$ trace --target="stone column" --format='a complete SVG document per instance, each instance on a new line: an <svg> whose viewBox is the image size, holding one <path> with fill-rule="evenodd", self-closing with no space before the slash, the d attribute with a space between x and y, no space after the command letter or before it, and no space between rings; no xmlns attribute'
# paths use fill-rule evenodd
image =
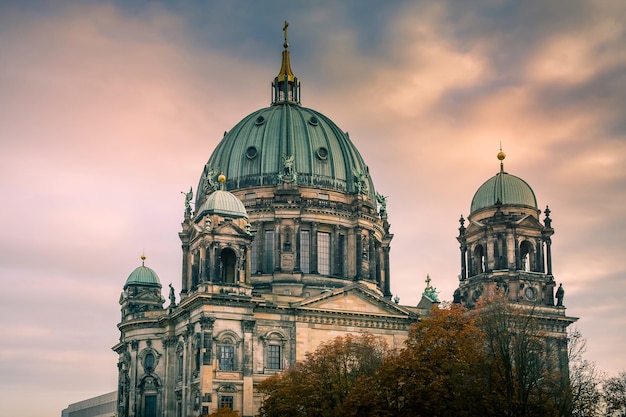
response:
<svg viewBox="0 0 626 417"><path fill-rule="evenodd" d="M274 270L281 270L281 264L280 264L282 252L281 235L281 218L275 218L274 223L275 221L274 228Z"/></svg>
<svg viewBox="0 0 626 417"><path fill-rule="evenodd" d="M385 245L387 246L383 246L384 266L384 292L385 296L391 297L390 286L390 264L389 260L390 246Z"/></svg>
<svg viewBox="0 0 626 417"><path fill-rule="evenodd" d="M318 268L318 241L317 234L319 225L316 221L311 224L311 255L310 253L311 261L311 273L319 273Z"/></svg>
<svg viewBox="0 0 626 417"><path fill-rule="evenodd" d="M356 248L355 258L356 264L356 279L362 279L362 255L363 251L362 240L362 230L359 226L355 228Z"/></svg>
<svg viewBox="0 0 626 417"><path fill-rule="evenodd" d="M294 271L302 271L301 267L300 248L301 243L300 238L300 220L295 218L294 223L294 243L295 247L294 252L295 250L294 257Z"/></svg>
<svg viewBox="0 0 626 417"><path fill-rule="evenodd" d="M186 294L188 287L190 283L188 282L189 278L189 244L183 244L182 247L182 283L181 294Z"/></svg>
<svg viewBox="0 0 626 417"><path fill-rule="evenodd" d="M254 349L253 349L255 322L254 320L242 320L243 340L243 362L242 366L243 384L243 416L253 416L257 410L254 409L253 369L253 365Z"/></svg>

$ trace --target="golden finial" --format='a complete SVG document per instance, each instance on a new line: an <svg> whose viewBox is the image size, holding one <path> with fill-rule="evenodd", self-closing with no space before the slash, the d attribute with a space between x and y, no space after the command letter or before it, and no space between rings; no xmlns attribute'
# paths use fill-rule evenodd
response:
<svg viewBox="0 0 626 417"><path fill-rule="evenodd" d="M502 151L502 145L500 141L500 151L497 155L497 158L501 161L502 161L506 158L506 154Z"/></svg>
<svg viewBox="0 0 626 417"><path fill-rule="evenodd" d="M288 27L289 25L288 21L285 20L283 29L284 33L284 43L283 45L286 50L289 46L288 41Z"/></svg>
<svg viewBox="0 0 626 417"><path fill-rule="evenodd" d="M144 266L144 264L146 257L144 252L142 252L141 258L142 262L142 266Z"/></svg>
<svg viewBox="0 0 626 417"><path fill-rule="evenodd" d="M225 189L226 176L222 173L217 177L218 181L220 184L220 189L223 190Z"/></svg>
<svg viewBox="0 0 626 417"><path fill-rule="evenodd" d="M502 151L502 146L500 142L500 150L498 154L497 155L498 160L500 160L501 170L502 173L503 171L503 163L502 161L506 158L506 154Z"/></svg>

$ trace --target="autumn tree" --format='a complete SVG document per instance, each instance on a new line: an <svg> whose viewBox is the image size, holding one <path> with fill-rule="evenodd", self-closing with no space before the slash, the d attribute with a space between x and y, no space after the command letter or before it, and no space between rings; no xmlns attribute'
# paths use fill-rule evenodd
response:
<svg viewBox="0 0 626 417"><path fill-rule="evenodd" d="M603 383L604 399L606 410L606 417L626 417L626 372L620 372L618 376L609 378Z"/></svg>
<svg viewBox="0 0 626 417"><path fill-rule="evenodd" d="M380 411L373 415L388 416L463 416L480 415L483 409L482 388L485 384L480 371L484 358L482 331L477 327L475 316L459 305L452 305L447 309L433 308L430 317L423 319L411 327L405 346L397 355L388 358L376 376L376 383L371 385L376 391L371 396L379 399L373 408Z"/></svg>
<svg viewBox="0 0 626 417"><path fill-rule="evenodd" d="M260 410L260 417L280 417L284 416L301 417L315 416L324 417L333 417L339 415L345 415L343 411L344 401L360 379L373 376L381 366L387 350L386 344L381 340L369 334L364 334L359 336L349 335L334 339L321 345L313 352L307 354L304 361L280 374L275 375L259 384L259 391L266 395Z"/></svg>

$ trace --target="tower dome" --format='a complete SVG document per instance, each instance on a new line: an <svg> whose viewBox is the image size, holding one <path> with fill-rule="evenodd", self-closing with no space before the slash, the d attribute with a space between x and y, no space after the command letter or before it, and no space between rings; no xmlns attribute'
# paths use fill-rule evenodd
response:
<svg viewBox="0 0 626 417"><path fill-rule="evenodd" d="M248 215L242 202L230 192L222 190L216 190L211 193L197 211L197 218L203 217L206 214L216 214L232 218L243 218L247 219Z"/></svg>
<svg viewBox="0 0 626 417"><path fill-rule="evenodd" d="M470 214L474 213L482 209L499 205L520 205L535 209L538 209L535 195L532 189L527 182L520 178L504 171L502 161L505 157L504 153L500 152L497 157L501 161L500 172L485 182L479 187L474 196L471 203Z"/></svg>
<svg viewBox="0 0 626 417"><path fill-rule="evenodd" d="M142 265L136 268L128 277L124 286L124 289L131 285L149 286L161 288L160 281L155 271L149 268L144 265L145 256L142 256Z"/></svg>

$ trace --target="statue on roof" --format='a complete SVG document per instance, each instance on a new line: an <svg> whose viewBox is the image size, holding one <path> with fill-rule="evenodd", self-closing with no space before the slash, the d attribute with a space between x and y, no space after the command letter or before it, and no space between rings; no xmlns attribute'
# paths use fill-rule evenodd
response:
<svg viewBox="0 0 626 417"><path fill-rule="evenodd" d="M387 200L388 197L378 193L377 191L376 194L376 199L378 203L379 205L380 203L380 212L382 213L386 212L386 208Z"/></svg>
<svg viewBox="0 0 626 417"><path fill-rule="evenodd" d="M556 292L557 306L558 307L563 307L564 290L562 286L562 282L561 284L560 282L559 287Z"/></svg>
<svg viewBox="0 0 626 417"><path fill-rule="evenodd" d="M205 175L204 190L205 193L215 191L219 189L220 187L219 183L216 180L217 174L219 170L211 169L210 170L207 166L207 171Z"/></svg>
<svg viewBox="0 0 626 417"><path fill-rule="evenodd" d="M171 283L170 282L169 287L170 288L169 293L170 307L174 307L176 306L176 302L175 291Z"/></svg>
<svg viewBox="0 0 626 417"><path fill-rule="evenodd" d="M191 213L191 201L193 197L193 193L192 188L191 186L189 192L181 192L181 194L185 195L185 214L190 215Z"/></svg>
<svg viewBox="0 0 626 417"><path fill-rule="evenodd" d="M294 167L295 162L295 158L294 154L289 156L282 156L283 172L278 174L278 178L280 182L297 183L297 173Z"/></svg>
<svg viewBox="0 0 626 417"><path fill-rule="evenodd" d="M439 302L438 296L438 292L434 286L433 288L430 284L431 280L428 274L427 273L427 277L425 281L427 285L423 293L423 296L427 298L431 301L437 303Z"/></svg>
<svg viewBox="0 0 626 417"><path fill-rule="evenodd" d="M367 173L359 171L355 169L353 169L354 182L355 186L356 189L359 194L367 194L368 190L367 183L366 181L368 177Z"/></svg>

